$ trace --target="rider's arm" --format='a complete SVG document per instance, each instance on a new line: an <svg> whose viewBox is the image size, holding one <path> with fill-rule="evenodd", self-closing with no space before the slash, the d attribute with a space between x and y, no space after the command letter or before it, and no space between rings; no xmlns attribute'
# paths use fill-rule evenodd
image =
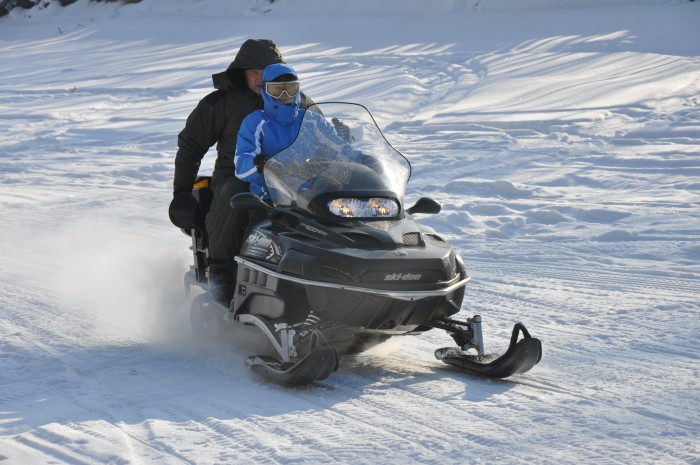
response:
<svg viewBox="0 0 700 465"><path fill-rule="evenodd" d="M263 130L264 121L261 116L261 112L254 112L246 117L243 121L240 128L237 139L236 152L234 160L236 177L243 181L262 184L264 182L261 174L259 173L254 161L256 156L261 154L262 139L264 135Z"/></svg>
<svg viewBox="0 0 700 465"><path fill-rule="evenodd" d="M226 119L220 116L221 91L216 91L201 100L197 106L188 117L185 127L178 135L178 149L175 160L175 171L173 189L175 193L184 192L191 192L193 183L196 177L202 159L210 147L217 142Z"/></svg>
<svg viewBox="0 0 700 465"><path fill-rule="evenodd" d="M338 135L335 127L323 117L314 115L312 117L316 119L319 136L326 148L331 149L342 159L349 161L358 161L362 155L358 150L354 149L350 143Z"/></svg>

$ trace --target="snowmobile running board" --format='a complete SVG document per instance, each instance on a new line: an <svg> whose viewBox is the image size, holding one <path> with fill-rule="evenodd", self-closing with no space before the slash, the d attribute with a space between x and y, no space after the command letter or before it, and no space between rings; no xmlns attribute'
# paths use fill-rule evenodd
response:
<svg viewBox="0 0 700 465"><path fill-rule="evenodd" d="M249 367L255 372L270 380L280 384L295 385L305 385L317 380L324 379L337 370L339 363L339 356L337 351L333 346L323 345L313 350L298 362L283 363L272 357L260 355L248 357L245 361L245 365Z"/></svg>
<svg viewBox="0 0 700 465"><path fill-rule="evenodd" d="M524 325L517 323L514 327L509 347L503 355L469 355L465 353L458 347L452 347L437 349L435 353L436 358L446 364L460 368L472 373L491 378L506 378L516 374L527 372L541 360L542 354L541 343L539 339L531 337ZM523 339L518 341L520 331L523 335Z"/></svg>

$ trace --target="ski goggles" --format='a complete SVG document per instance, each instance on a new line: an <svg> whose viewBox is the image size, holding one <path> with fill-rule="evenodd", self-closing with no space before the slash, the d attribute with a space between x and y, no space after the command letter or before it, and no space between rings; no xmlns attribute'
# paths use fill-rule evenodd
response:
<svg viewBox="0 0 700 465"><path fill-rule="evenodd" d="M299 81L288 81L286 82L269 82L265 83L265 90L267 94L274 98L281 98L285 93L288 98L292 98L296 96L300 91L300 86Z"/></svg>

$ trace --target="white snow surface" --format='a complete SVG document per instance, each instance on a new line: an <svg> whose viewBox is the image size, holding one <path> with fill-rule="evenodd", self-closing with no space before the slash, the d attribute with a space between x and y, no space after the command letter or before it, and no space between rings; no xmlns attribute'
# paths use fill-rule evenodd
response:
<svg viewBox="0 0 700 465"><path fill-rule="evenodd" d="M0 464L491 464L700 464L700 26L700 1L484 0L479 1L323 0L146 0L133 5L79 2L67 7L16 9L0 21L0 245ZM245 38L272 37L301 76L303 87L316 101L354 101L370 108L389 141L413 163L406 203L428 195L443 203L442 214L422 217L422 223L448 239L463 257L472 277L459 317L482 314L487 350L505 349L513 323L521 320L543 342L544 358L532 371L501 382L452 371L433 357L433 349L454 344L442 330L393 339L365 354L343 358L338 373L309 386L290 388L267 383L244 368L247 334L233 334L230 342L199 340L191 334L182 279L190 263L189 239L167 220L178 134L196 103L211 90L210 75L226 68ZM200 172L210 173L216 155L209 153Z"/></svg>

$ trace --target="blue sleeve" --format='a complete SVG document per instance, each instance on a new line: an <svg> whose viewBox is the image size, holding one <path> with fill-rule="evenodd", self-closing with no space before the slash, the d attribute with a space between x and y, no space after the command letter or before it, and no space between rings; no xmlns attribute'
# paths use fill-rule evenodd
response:
<svg viewBox="0 0 700 465"><path fill-rule="evenodd" d="M235 167L235 176L241 180L246 182L264 184L263 176L257 172L257 168L254 163L255 157L261 153L261 148L263 133L262 128L264 121L260 112L254 112L246 117L243 121L239 130L234 161Z"/></svg>
<svg viewBox="0 0 700 465"><path fill-rule="evenodd" d="M321 129L321 133L325 135L328 139L332 140L335 144L340 146L347 145L346 141L341 138L337 133L334 127L328 120L323 117L319 115L318 119L319 125Z"/></svg>
<svg viewBox="0 0 700 465"><path fill-rule="evenodd" d="M317 119L320 127L320 132L330 141L334 144L341 155L351 161L358 162L362 154L351 146L352 145L338 135L334 126L325 118L319 115Z"/></svg>

